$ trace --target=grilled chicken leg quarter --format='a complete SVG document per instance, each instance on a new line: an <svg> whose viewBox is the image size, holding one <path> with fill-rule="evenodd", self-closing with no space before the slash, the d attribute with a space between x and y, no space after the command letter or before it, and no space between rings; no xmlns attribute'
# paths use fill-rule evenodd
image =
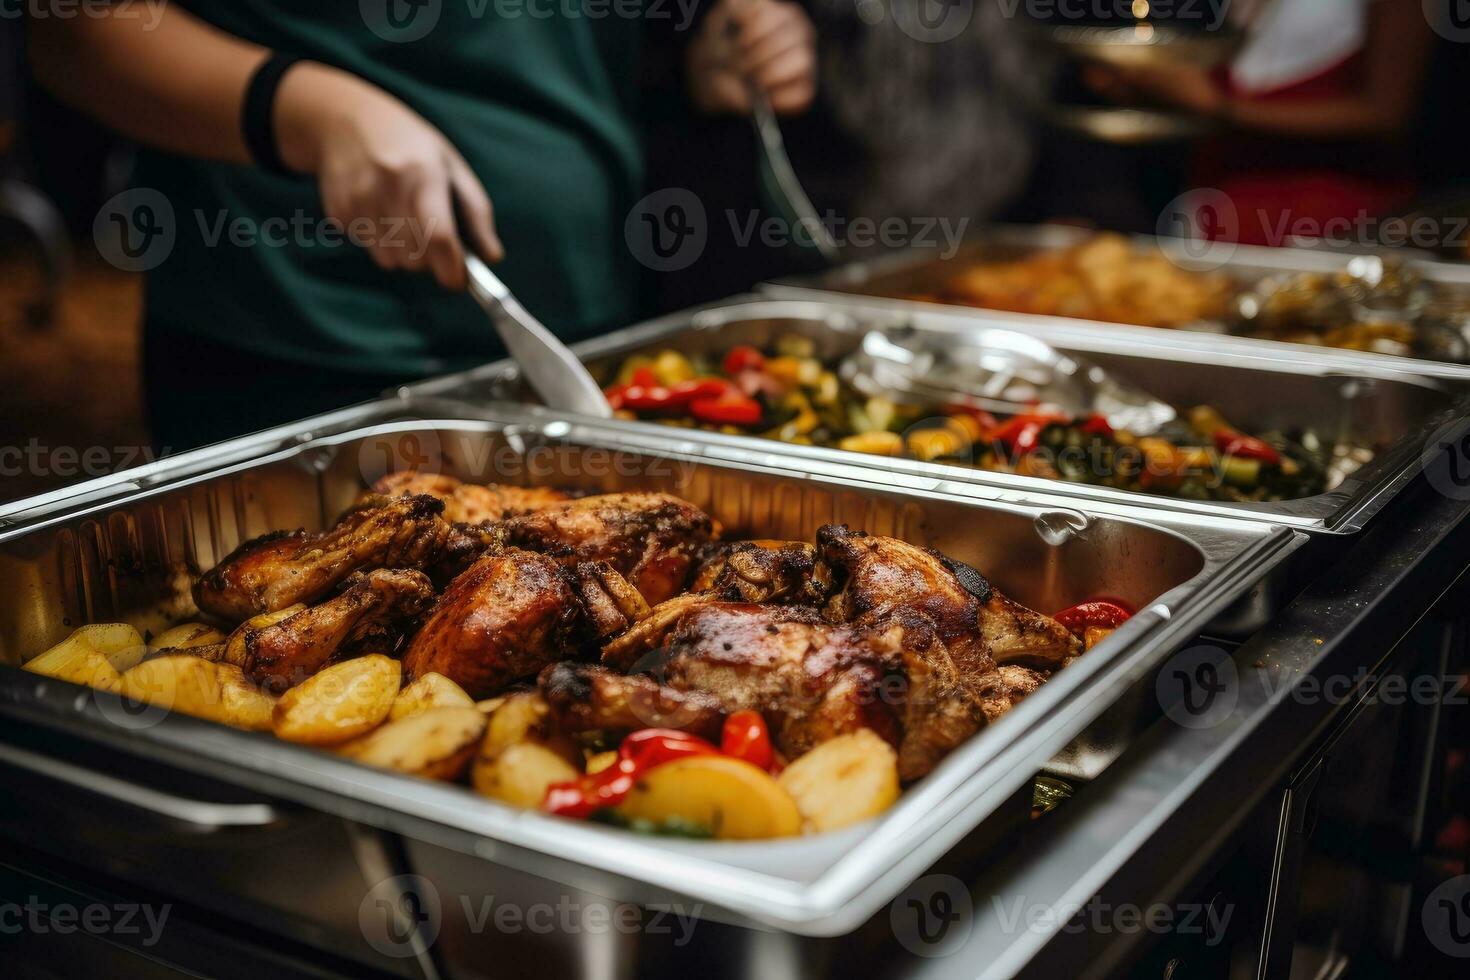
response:
<svg viewBox="0 0 1470 980"><path fill-rule="evenodd" d="M634 667L640 675L626 676L589 664L559 664L543 673L538 683L561 730L595 729L629 731L644 727L675 727L698 732L717 730L712 718L712 704L722 712L757 709L771 722L774 744L791 760L831 738L866 726L898 746L900 778L911 781L927 773L944 755L987 723L986 706L962 677L933 627L919 620L909 626L895 620L871 626L846 626L823 623L815 609L710 601L681 618L666 648L648 655Z"/></svg>
<svg viewBox="0 0 1470 980"><path fill-rule="evenodd" d="M937 553L893 538L852 531L845 526L827 525L817 531L818 554L830 566L839 589L824 609L829 621L858 624L871 623L897 617L909 623L916 614L930 620L962 670L972 678L992 673L998 665L1019 665L1047 670L1057 669L1081 652L1081 642L1056 620L1020 605L995 590L976 570Z"/></svg>
<svg viewBox="0 0 1470 980"><path fill-rule="evenodd" d="M583 562L604 562L636 588L650 606L666 600L683 589L702 547L713 538L713 522L703 511L682 499L663 493L619 493L587 497L506 520L493 526L494 538L503 545L539 552L571 567Z"/></svg>
<svg viewBox="0 0 1470 980"><path fill-rule="evenodd" d="M200 578L194 587L195 602L201 610L235 622L263 613L278 611L299 602L310 603L328 594L354 572L378 568L422 568L438 559L450 536L450 525L442 519L443 502L426 494L387 500L380 506L352 510L326 532L277 532L246 542Z"/></svg>
<svg viewBox="0 0 1470 980"><path fill-rule="evenodd" d="M226 643L225 659L240 666L254 681L279 691L301 682L335 659L370 653L390 653L396 646L404 630L428 609L434 598L430 582L423 573L411 570L381 569L354 575L339 595L259 629L247 623L235 630Z"/></svg>

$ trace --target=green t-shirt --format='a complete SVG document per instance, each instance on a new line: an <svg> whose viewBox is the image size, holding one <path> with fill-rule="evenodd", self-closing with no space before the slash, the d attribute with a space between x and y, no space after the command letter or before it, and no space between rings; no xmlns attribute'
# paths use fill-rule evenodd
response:
<svg viewBox="0 0 1470 980"><path fill-rule="evenodd" d="M286 0L187 0L191 11L234 36L351 71L391 92L441 130L463 155L490 194L507 257L497 270L528 308L565 339L574 340L633 319L638 270L623 239L623 222L643 178L632 115L640 18L616 13L627 6L574 3L569 17L566 0L343 0L308 3ZM172 207L177 239L167 257L148 273L147 315L156 328L191 332L255 352L339 370L420 374L463 368L500 353L492 328L468 296L448 294L426 273L380 270L363 250L325 228L315 181L147 152L134 183L161 191Z"/></svg>

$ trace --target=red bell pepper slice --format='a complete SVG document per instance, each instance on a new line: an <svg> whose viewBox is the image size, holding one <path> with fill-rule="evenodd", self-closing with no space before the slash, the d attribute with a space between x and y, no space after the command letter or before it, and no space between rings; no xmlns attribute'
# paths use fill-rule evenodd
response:
<svg viewBox="0 0 1470 980"><path fill-rule="evenodd" d="M1224 455L1257 460L1267 464L1278 465L1282 462L1282 457L1274 447L1257 438L1227 429L1220 429L1213 434L1213 441L1216 449Z"/></svg>
<svg viewBox="0 0 1470 980"><path fill-rule="evenodd" d="M774 758L774 754L767 725L761 714L753 710L741 710L733 713L726 718L722 731L721 750L724 754L745 761L762 769L769 769Z"/></svg>
<svg viewBox="0 0 1470 980"><path fill-rule="evenodd" d="M764 369L766 360L763 354L755 348L747 345L741 345L733 348L728 352L723 361L722 367L725 375L734 376L748 370L754 370L759 371Z"/></svg>
<svg viewBox="0 0 1470 980"><path fill-rule="evenodd" d="M761 404L754 399L739 394L727 394L718 398L696 399L689 404L690 412L697 420L711 424L743 426L753 426L759 424L764 414Z"/></svg>
<svg viewBox="0 0 1470 980"><path fill-rule="evenodd" d="M557 815L584 818L601 809L618 805L626 798L641 774L661 764L691 755L717 754L719 750L710 742L682 731L655 728L637 731L627 736L620 747L618 759L610 766L597 773L550 785L542 802L542 809Z"/></svg>
<svg viewBox="0 0 1470 980"><path fill-rule="evenodd" d="M1105 417L1095 412L1078 426L1081 432L1088 435L1096 435L1111 437L1115 431Z"/></svg>
<svg viewBox="0 0 1470 980"><path fill-rule="evenodd" d="M669 387L671 401L679 407L686 407L694 400L724 397L733 390L731 382L721 378L700 378L677 383Z"/></svg>
<svg viewBox="0 0 1470 980"><path fill-rule="evenodd" d="M1132 616L1133 612L1117 601L1097 599L1080 603L1056 613L1053 618L1075 635L1081 637L1088 627L1116 628Z"/></svg>
<svg viewBox="0 0 1470 980"><path fill-rule="evenodd" d="M625 395L627 390L630 386L627 384L616 384L604 389L604 395L608 402L610 407L615 411L620 410L626 407Z"/></svg>
<svg viewBox="0 0 1470 980"><path fill-rule="evenodd" d="M1028 454L1038 446L1040 433L1049 425L1068 422L1067 417L1056 413L1032 412L1015 416L1002 423L988 434L990 441L999 441L1010 451L1020 455Z"/></svg>
<svg viewBox="0 0 1470 980"><path fill-rule="evenodd" d="M632 371L629 380L631 385L649 388L657 387L660 383L658 376L651 367L643 366Z"/></svg>

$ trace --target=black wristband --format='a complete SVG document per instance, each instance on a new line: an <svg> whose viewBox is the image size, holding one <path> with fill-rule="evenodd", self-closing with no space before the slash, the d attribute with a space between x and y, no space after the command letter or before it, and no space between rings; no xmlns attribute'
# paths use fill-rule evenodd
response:
<svg viewBox="0 0 1470 980"><path fill-rule="evenodd" d="M242 133L245 144L253 160L262 169L281 175L297 176L281 159L275 132L273 111L276 94L284 74L303 58L274 52L255 72L246 87L242 113Z"/></svg>

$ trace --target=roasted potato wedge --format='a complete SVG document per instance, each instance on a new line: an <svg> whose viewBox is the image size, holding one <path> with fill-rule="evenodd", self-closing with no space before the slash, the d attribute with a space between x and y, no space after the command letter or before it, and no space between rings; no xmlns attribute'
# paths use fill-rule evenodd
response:
<svg viewBox="0 0 1470 980"><path fill-rule="evenodd" d="M234 727L255 731L270 731L273 726L273 714L277 699L251 682L238 666L218 662L217 667L221 685L221 698L224 715L220 720Z"/></svg>
<svg viewBox="0 0 1470 980"><path fill-rule="evenodd" d="M540 693L523 692L507 696L501 704L490 713L487 732L480 752L481 756L493 757L512 745L520 743L541 732L548 708Z"/></svg>
<svg viewBox="0 0 1470 980"><path fill-rule="evenodd" d="M440 674L431 671L400 690L392 705L389 715L389 721L395 721L412 714L435 707L473 707L476 703L457 683Z"/></svg>
<svg viewBox="0 0 1470 980"><path fill-rule="evenodd" d="M861 729L855 732L834 737L801 756L783 770L777 782L795 801L807 826L814 831L833 830L880 814L895 802L900 792L896 754L889 744L871 730Z"/></svg>
<svg viewBox="0 0 1470 980"><path fill-rule="evenodd" d="M455 780L461 775L472 759L485 731L487 720L479 710L472 707L434 707L386 724L369 733L340 746L337 750L345 756L361 763L434 779Z"/></svg>
<svg viewBox="0 0 1470 980"><path fill-rule="evenodd" d="M792 797L765 771L743 761L722 755L703 755L678 759L656 767L642 775L625 801L616 808L619 815L629 820L647 820L659 825L675 818L708 828L714 837L722 839L758 839L791 836L801 833L803 817Z"/></svg>
<svg viewBox="0 0 1470 980"><path fill-rule="evenodd" d="M486 796L520 807L534 808L540 805L550 784L576 779L579 774L578 770L553 750L535 742L523 742L509 746L493 758L479 757L474 765L472 780L476 790Z"/></svg>
<svg viewBox="0 0 1470 980"><path fill-rule="evenodd" d="M126 624L99 624L78 628L65 640L26 662L23 669L55 678L106 690L117 690L123 672L137 665L148 651L138 631Z"/></svg>
<svg viewBox="0 0 1470 980"><path fill-rule="evenodd" d="M267 730L274 700L251 683L238 668L182 653L148 659L122 674L118 693L124 697L239 728L254 730Z"/></svg>
<svg viewBox="0 0 1470 980"><path fill-rule="evenodd" d="M149 645L155 651L178 650L187 650L224 643L227 637L223 632L209 625L195 622L177 625L154 637Z"/></svg>
<svg viewBox="0 0 1470 980"><path fill-rule="evenodd" d="M400 688L401 668L397 661L379 653L348 660L324 669L283 694L274 707L272 730L282 740L315 745L330 745L347 741L374 729L388 717Z"/></svg>
<svg viewBox="0 0 1470 980"><path fill-rule="evenodd" d="M493 759L510 746L527 742L545 745L575 767L581 763L581 755L573 741L565 736L548 736L545 723L548 707L538 692L522 692L506 696L502 703L489 714L487 732L478 754L484 760Z"/></svg>

